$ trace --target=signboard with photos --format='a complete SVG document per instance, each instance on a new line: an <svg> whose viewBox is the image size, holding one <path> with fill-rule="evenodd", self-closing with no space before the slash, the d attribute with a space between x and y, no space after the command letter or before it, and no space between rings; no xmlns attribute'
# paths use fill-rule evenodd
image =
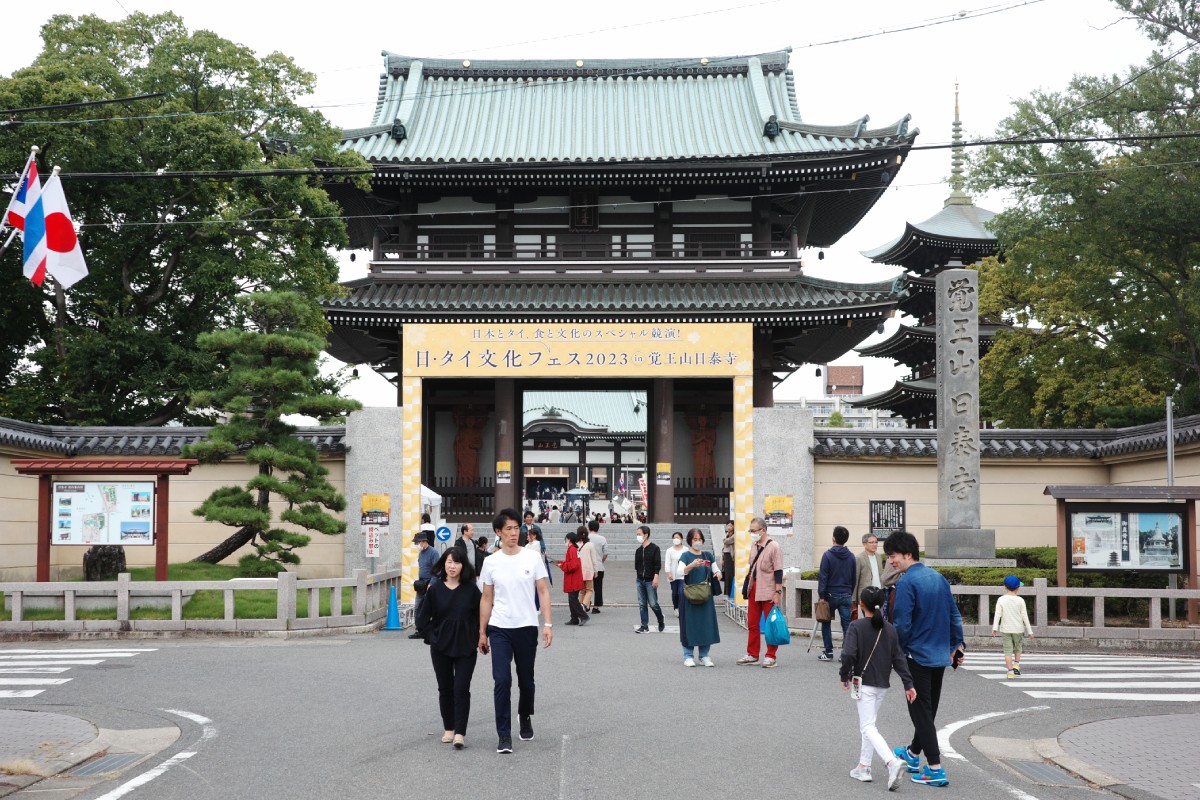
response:
<svg viewBox="0 0 1200 800"><path fill-rule="evenodd" d="M71 481L54 483L52 489L53 522L51 540L54 545L149 545L154 544L154 482Z"/></svg>
<svg viewBox="0 0 1200 800"><path fill-rule="evenodd" d="M1071 548L1070 568L1075 571L1132 571L1183 572L1186 568L1185 555L1188 551L1187 536L1184 529L1182 507L1177 505L1086 506L1068 504L1068 538Z"/></svg>

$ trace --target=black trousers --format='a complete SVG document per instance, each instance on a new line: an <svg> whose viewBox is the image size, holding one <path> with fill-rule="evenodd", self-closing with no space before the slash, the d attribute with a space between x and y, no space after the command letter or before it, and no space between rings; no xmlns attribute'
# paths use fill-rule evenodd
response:
<svg viewBox="0 0 1200 800"><path fill-rule="evenodd" d="M438 687L439 708L443 724L443 730L452 730L457 734L466 734L470 711L470 686L477 659L477 653L473 652L467 656L453 657L446 655L431 647L430 652Z"/></svg>
<svg viewBox="0 0 1200 800"><path fill-rule="evenodd" d="M722 558L722 575L724 579L724 592L728 597L733 597L734 591L734 562L733 555L729 553L723 553Z"/></svg>
<svg viewBox="0 0 1200 800"><path fill-rule="evenodd" d="M571 615L570 619L573 622L581 621L589 617L579 598L580 591L567 592L568 604Z"/></svg>
<svg viewBox="0 0 1200 800"><path fill-rule="evenodd" d="M924 753L927 763L941 765L941 758L936 729L936 720L945 667L924 667L908 657L907 664L913 679L917 695L916 702L907 704L910 716L914 726L914 734L909 749L915 756Z"/></svg>
<svg viewBox="0 0 1200 800"><path fill-rule="evenodd" d="M535 689L534 666L538 646L539 630L536 626L517 628L501 628L489 625L487 631L492 657L492 671L494 683L494 701L497 733L499 737L511 737L511 704L512 666L515 662L519 692L518 711L519 716L532 716L534 712Z"/></svg>
<svg viewBox="0 0 1200 800"><path fill-rule="evenodd" d="M599 571L595 573L593 580L594 596L592 604L593 608L599 608L603 606L603 587L604 571Z"/></svg>

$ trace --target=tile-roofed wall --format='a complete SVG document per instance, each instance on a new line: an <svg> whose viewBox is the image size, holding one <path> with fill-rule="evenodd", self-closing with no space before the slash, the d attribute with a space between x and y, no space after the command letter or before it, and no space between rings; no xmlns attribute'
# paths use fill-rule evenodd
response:
<svg viewBox="0 0 1200 800"><path fill-rule="evenodd" d="M984 430L980 432L981 458L1031 458L1098 459L1119 455L1165 448L1166 438L1165 421L1123 429ZM935 457L937 453L937 431L932 429L882 430L820 429L815 432L811 452L818 457L847 458L870 457ZM1200 441L1200 415L1181 418L1175 421L1175 440L1178 445Z"/></svg>
<svg viewBox="0 0 1200 800"><path fill-rule="evenodd" d="M70 456L177 456L182 446L200 441L211 428L205 427L121 427L91 426L81 427L36 425L0 417L0 444ZM323 453L345 452L345 426L304 426L297 429L297 436L311 442Z"/></svg>

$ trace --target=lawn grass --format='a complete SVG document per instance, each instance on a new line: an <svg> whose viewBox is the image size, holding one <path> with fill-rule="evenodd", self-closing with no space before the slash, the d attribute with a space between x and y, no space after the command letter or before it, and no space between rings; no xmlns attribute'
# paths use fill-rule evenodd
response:
<svg viewBox="0 0 1200 800"><path fill-rule="evenodd" d="M274 619L277 614L277 600L275 590L246 589L234 592L234 618L239 619ZM188 562L168 565L168 581L225 581L238 577L237 566ZM202 590L197 592L183 605L183 619L223 619L225 614L224 592L219 590ZM170 609L139 608L130 610L131 620L171 620ZM117 620L116 607L91 610L76 609L76 620ZM25 609L24 619L32 621L65 620L65 611L46 609ZM149 582L155 580L155 567L137 567L130 570L131 581ZM309 591L296 591L297 618L307 618L309 607ZM332 589L319 589L320 617L330 616ZM353 589L342 589L342 615L352 614ZM7 608L4 595L0 594L0 621L11 621L11 611Z"/></svg>

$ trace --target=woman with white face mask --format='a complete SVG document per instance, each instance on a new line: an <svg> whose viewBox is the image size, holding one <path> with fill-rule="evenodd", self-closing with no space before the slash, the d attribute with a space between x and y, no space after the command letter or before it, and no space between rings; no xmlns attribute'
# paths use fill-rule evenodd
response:
<svg viewBox="0 0 1200 800"><path fill-rule="evenodd" d="M705 541L703 532L698 528L688 530L688 547L679 559L681 582L684 586L680 608L680 636L684 658L684 666L689 667L700 665L707 667L716 666L710 657L710 647L720 641L712 587L712 582L715 577L718 587L721 573L715 563L715 554L704 549Z"/></svg>
<svg viewBox="0 0 1200 800"><path fill-rule="evenodd" d="M676 531L673 535L673 545L665 551L666 570L670 583L672 604L674 612L678 617L683 581L683 576L679 569L679 562L681 557L686 551L683 542L683 532Z"/></svg>

